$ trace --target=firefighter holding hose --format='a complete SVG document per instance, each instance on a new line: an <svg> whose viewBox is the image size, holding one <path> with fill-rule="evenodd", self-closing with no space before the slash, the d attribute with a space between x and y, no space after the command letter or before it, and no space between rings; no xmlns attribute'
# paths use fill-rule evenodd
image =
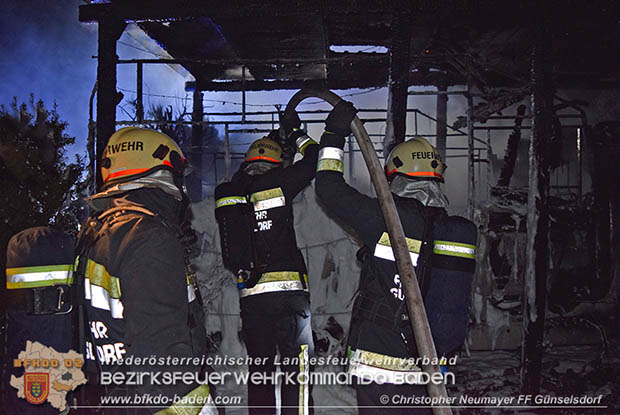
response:
<svg viewBox="0 0 620 415"><path fill-rule="evenodd" d="M230 182L220 184L215 190L216 207L215 212L219 227L224 265L238 277L243 337L249 356L255 359L249 367L250 374L263 373L268 377L275 372L275 357L278 352L289 364L281 364L280 369L285 373L308 374L309 360L313 353L308 280L304 259L297 246L294 225L292 201L315 177L318 151L319 146L300 129L301 122L296 114L281 117L281 129L252 143L245 157L245 161ZM309 385L285 381L281 388L281 414L311 414L312 400ZM273 414L275 410L275 384L250 381L248 385L248 402L250 414ZM288 167L284 167L285 161L293 158L295 151L299 151L304 157Z"/></svg>
<svg viewBox="0 0 620 415"><path fill-rule="evenodd" d="M356 231L364 245L358 252L358 258L362 263L359 292L353 307L348 343L349 373L357 379L356 390L360 415L377 413L430 414L430 408L396 407L395 396L427 396L421 370L423 356L419 355L410 326L409 317L393 251L378 200L363 194L344 182L344 138L351 133L350 125L356 113L354 106L347 101L340 101L329 114L320 144L315 189L318 197L330 215ZM412 262L415 267L438 356L446 358L455 353L464 341L467 328L471 286L475 264L476 226L466 218L447 215L448 200L443 193L440 185L444 180L445 165L434 147L424 137L415 137L395 146L387 158L385 171L405 235Z"/></svg>

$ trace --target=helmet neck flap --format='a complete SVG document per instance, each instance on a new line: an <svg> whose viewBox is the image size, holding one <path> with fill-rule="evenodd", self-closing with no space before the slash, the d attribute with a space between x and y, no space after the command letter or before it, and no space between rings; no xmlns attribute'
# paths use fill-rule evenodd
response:
<svg viewBox="0 0 620 415"><path fill-rule="evenodd" d="M412 198L418 200L425 206L445 208L450 204L443 192L438 181L432 180L420 180L397 175L390 181L390 189L392 193L404 198Z"/></svg>

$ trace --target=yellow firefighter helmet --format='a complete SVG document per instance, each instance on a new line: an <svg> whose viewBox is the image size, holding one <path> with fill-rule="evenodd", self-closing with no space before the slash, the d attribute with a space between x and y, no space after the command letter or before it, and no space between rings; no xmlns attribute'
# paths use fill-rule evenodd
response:
<svg viewBox="0 0 620 415"><path fill-rule="evenodd" d="M440 156L435 147L430 144L424 137L414 137L406 141L395 146L388 156L385 168L386 175L389 179L396 174L423 179L444 181L443 173L444 173L446 166L442 161Z"/></svg>
<svg viewBox="0 0 620 415"><path fill-rule="evenodd" d="M245 162L264 161L275 163L282 163L282 150L279 144L266 136L253 142L249 148L245 157Z"/></svg>
<svg viewBox="0 0 620 415"><path fill-rule="evenodd" d="M185 157L177 143L165 134L151 129L135 127L125 127L115 132L110 138L104 151L101 164L101 171L104 188L120 183L128 182L138 178L145 177L158 170L170 170L174 176L182 176L186 165Z"/></svg>

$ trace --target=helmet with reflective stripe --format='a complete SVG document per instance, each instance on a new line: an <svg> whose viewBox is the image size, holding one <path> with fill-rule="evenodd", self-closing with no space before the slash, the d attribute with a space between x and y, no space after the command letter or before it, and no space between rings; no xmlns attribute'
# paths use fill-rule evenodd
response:
<svg viewBox="0 0 620 415"><path fill-rule="evenodd" d="M388 156L385 168L386 174L389 180L394 175L401 175L420 179L444 181L443 173L444 173L446 166L442 161L440 156L436 149L423 137L414 137L407 141L399 144L395 146Z"/></svg>
<svg viewBox="0 0 620 415"><path fill-rule="evenodd" d="M275 163L282 163L282 149L280 145L266 136L253 142L249 148L245 158L245 162L264 161Z"/></svg>
<svg viewBox="0 0 620 415"><path fill-rule="evenodd" d="M177 143L165 134L151 129L135 127L127 127L118 130L110 138L104 151L101 164L101 171L104 188L120 183L128 182L149 175L158 170L169 170L176 176L182 176L186 165L185 157Z"/></svg>

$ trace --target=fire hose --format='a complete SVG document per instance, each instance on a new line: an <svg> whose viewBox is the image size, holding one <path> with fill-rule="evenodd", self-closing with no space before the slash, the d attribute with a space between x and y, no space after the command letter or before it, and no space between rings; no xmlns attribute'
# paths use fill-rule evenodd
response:
<svg viewBox="0 0 620 415"><path fill-rule="evenodd" d="M394 253L404 293L411 326L414 336L416 345L421 357L429 359L421 359L432 363L423 366L423 370L433 379L438 379L441 373L438 363L437 355L416 275L410 256L401 222L385 176L368 133L359 118L356 115L351 124L351 130L357 141L362 153L378 198ZM288 102L285 112L292 113L300 102L309 97L315 97L323 100L334 106L342 100L338 95L328 90L301 89ZM431 398L440 398L439 402L447 402L447 391L444 383L437 384L431 381L427 383L428 393ZM452 411L449 406L433 406L433 415L451 415Z"/></svg>

